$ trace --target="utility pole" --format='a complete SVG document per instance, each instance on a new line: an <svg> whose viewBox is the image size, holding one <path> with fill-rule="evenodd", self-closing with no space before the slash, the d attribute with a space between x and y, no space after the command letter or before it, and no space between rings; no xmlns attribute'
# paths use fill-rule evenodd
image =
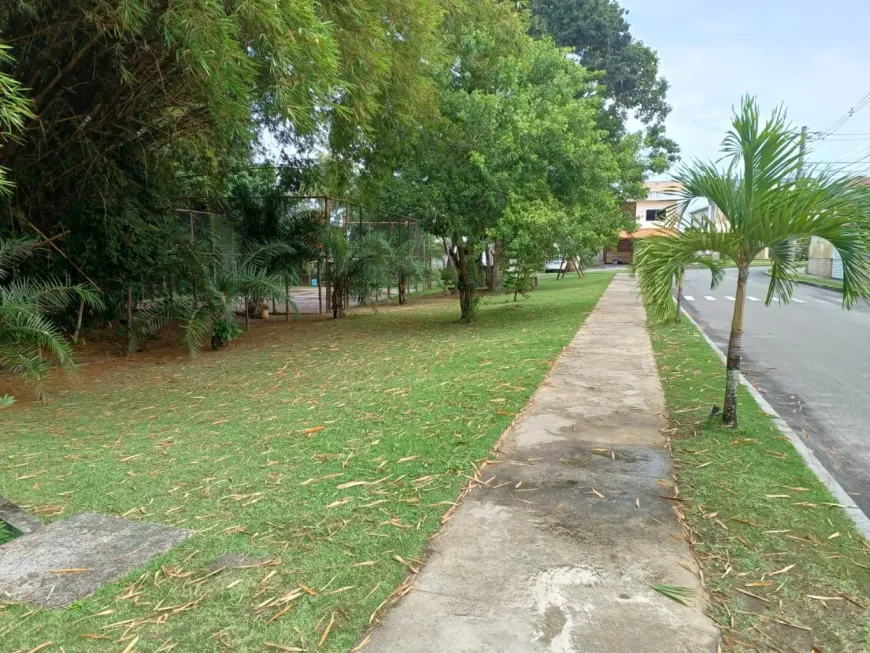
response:
<svg viewBox="0 0 870 653"><path fill-rule="evenodd" d="M804 165L808 132L808 128L806 125L801 128L801 135L799 155L799 160L798 179L802 178L804 174Z"/></svg>
<svg viewBox="0 0 870 653"><path fill-rule="evenodd" d="M801 130L801 134L799 154L799 165L796 182L803 178L804 174L805 157L808 129L806 125L804 125ZM797 238L792 243L793 253L797 246ZM804 272L808 274L809 264L809 260L807 260L807 264ZM810 246L813 238L811 236L811 240L808 244L808 252L811 248Z"/></svg>

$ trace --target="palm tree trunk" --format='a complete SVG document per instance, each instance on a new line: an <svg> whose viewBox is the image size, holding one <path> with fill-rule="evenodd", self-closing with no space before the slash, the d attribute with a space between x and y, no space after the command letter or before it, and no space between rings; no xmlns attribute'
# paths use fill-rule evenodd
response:
<svg viewBox="0 0 870 653"><path fill-rule="evenodd" d="M681 317L681 307L683 292L684 272L685 270L682 266L679 270L677 278L676 299L676 310L675 321L680 323Z"/></svg>
<svg viewBox="0 0 870 653"><path fill-rule="evenodd" d="M82 325L85 303L83 299L81 299L79 305L77 315L75 330L72 339L75 344L78 343Z"/></svg>
<svg viewBox="0 0 870 653"><path fill-rule="evenodd" d="M737 389L739 384L744 311L746 296L746 286L749 270L748 266L738 268L738 280L727 355L726 376L726 389L723 413L723 422L727 425L735 427L738 425L737 400Z"/></svg>

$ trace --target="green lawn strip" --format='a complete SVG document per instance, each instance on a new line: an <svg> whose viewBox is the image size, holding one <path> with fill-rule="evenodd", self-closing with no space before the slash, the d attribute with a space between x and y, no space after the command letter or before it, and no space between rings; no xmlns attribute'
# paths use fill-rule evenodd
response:
<svg viewBox="0 0 870 653"><path fill-rule="evenodd" d="M857 533L851 521L809 469L792 446L742 386L739 395L740 428L733 430L708 421L712 406L721 405L724 388L724 365L691 323L685 320L677 325L651 325L652 339L670 416L673 455L679 470L680 505L694 537L694 546L713 600L713 615L734 648L740 650L739 642L751 643L760 650L813 650L845 652L870 650L870 612L851 603L848 599L870 607L870 549ZM811 633L795 626L813 628ZM833 598L824 601L810 596Z"/></svg>
<svg viewBox="0 0 870 653"><path fill-rule="evenodd" d="M770 259L755 259L750 263L750 267L769 267L772 263ZM723 267L728 268L736 268L738 265L729 259L723 263ZM687 268L694 269L706 269L705 266L697 264L690 264Z"/></svg>
<svg viewBox="0 0 870 653"><path fill-rule="evenodd" d="M820 277L812 275L799 273L797 276L798 283L840 291L842 291L842 281L828 278ZM770 276L770 270L766 273Z"/></svg>
<svg viewBox="0 0 870 653"><path fill-rule="evenodd" d="M156 651L164 642L177 643L176 651L264 651L267 643L327 652L348 652L376 610L420 561L421 552L471 474L528 399L612 279L611 274L593 274L583 279L545 280L528 298L515 302L505 295L484 297L476 324L459 325L457 298L423 298L402 309L353 309L346 319L272 324L218 352L207 352L193 361L180 350L177 357L124 361L90 372L86 365L70 391L46 405L19 406L0 417L0 493L49 521L90 510L193 529L195 534L176 549L69 609L28 613L28 606L0 606L0 640L4 651L28 650L50 640L68 652L121 651L137 636L135 651ZM212 572L216 558L238 552L275 565ZM289 604L280 600L299 593Z"/></svg>

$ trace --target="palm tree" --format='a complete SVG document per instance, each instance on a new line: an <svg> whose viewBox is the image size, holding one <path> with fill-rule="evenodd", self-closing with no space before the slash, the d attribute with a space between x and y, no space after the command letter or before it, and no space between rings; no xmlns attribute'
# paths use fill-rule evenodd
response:
<svg viewBox="0 0 870 653"><path fill-rule="evenodd" d="M403 242L391 244L390 248L389 259L390 274L397 282L399 305L406 304L406 296L411 282L423 278L426 273L425 265L418 259L417 252L421 250L418 241L413 239Z"/></svg>
<svg viewBox="0 0 870 653"><path fill-rule="evenodd" d="M348 299L353 299L360 304L365 304L382 288L389 283L392 249L389 242L385 238L375 235L365 236L349 242L344 230L332 229L326 239L326 250L330 268L330 281L332 285L331 304L334 318L343 317Z"/></svg>
<svg viewBox="0 0 870 653"><path fill-rule="evenodd" d="M36 241L25 239L0 239L0 370L7 370L30 381L41 395L41 382L53 363L68 368L74 367L72 345L65 339L61 330L48 316L65 311L73 302L80 301L93 308L102 308L102 302L95 288L89 285L67 285L54 278L28 277L13 274L15 266L32 254L39 245Z"/></svg>
<svg viewBox="0 0 870 653"><path fill-rule="evenodd" d="M725 166L697 161L680 169L674 180L683 188L671 225L681 229L677 236L653 238L634 267L659 318L672 314L671 286L676 272L698 252L714 252L737 263L737 283L728 349L723 423L737 426L737 388L739 380L746 288L750 264L763 249L769 246L772 265L766 306L776 299L788 303L796 281L794 239L815 236L827 240L838 250L843 262L843 307L849 310L860 297L866 297L870 288L870 189L854 179L825 169L809 177L801 176L801 138L780 107L765 122L760 119L756 99L745 97L733 116L732 127L722 142ZM727 219L724 223L703 216L684 219L690 202L701 197L716 205Z"/></svg>
<svg viewBox="0 0 870 653"><path fill-rule="evenodd" d="M249 299L286 298L285 274L271 274L268 267L276 260L293 254L293 249L284 243L269 243L253 246L245 250L239 249L235 237L227 236L216 241L213 253L199 254L200 273L195 280L197 290L156 300L141 308L134 319L128 351L136 351L143 341L168 324L179 323L184 333L182 340L194 357L202 350L204 339L210 335L212 348L217 349L241 334L242 330L235 317L240 301L247 315Z"/></svg>
<svg viewBox="0 0 870 653"><path fill-rule="evenodd" d="M636 243L632 266L632 274L638 276L643 296L649 299L652 307L662 307L666 311L657 315L660 319L680 321L684 278L687 267L706 267L712 274L711 289L716 288L725 277L725 269L720 262L706 254L686 251L680 248L670 249L674 242L672 238L661 237L642 240ZM657 281L660 275L669 275L672 283L666 285ZM675 287L675 302L671 302L671 284ZM664 266L666 270L659 271L654 268Z"/></svg>

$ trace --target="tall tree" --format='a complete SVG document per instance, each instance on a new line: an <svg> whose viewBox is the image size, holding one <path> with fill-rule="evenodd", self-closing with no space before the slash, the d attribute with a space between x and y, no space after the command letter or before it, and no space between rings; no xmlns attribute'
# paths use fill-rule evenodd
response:
<svg viewBox="0 0 870 653"><path fill-rule="evenodd" d="M787 120L784 110L778 109L765 121L761 119L755 98L746 97L735 111L731 128L721 145L727 166L700 162L681 168L676 176L682 195L674 221L681 220L693 200L703 198L719 207L727 219L726 227L704 216L686 218L677 236L650 239L637 253L634 264L642 290L660 318L673 317L672 283L687 263L695 261L699 252L715 252L737 263L736 293L728 347L723 423L737 426L737 390L740 371L747 280L751 261L765 248L770 248L772 266L766 306L776 299L788 303L797 278L794 239L816 236L831 242L841 255L843 264L843 308L851 308L858 298L870 296L870 189L860 180L825 171L812 177L802 176L801 135Z"/></svg>
<svg viewBox="0 0 870 653"><path fill-rule="evenodd" d="M629 135L615 144L604 139L596 120L603 103L592 76L581 66L568 60L552 41L519 37L511 50L504 51L500 40L479 24L466 30L461 41L461 57L440 75L439 120L410 131L380 180L382 195L405 211L424 217L432 234L447 237L453 245L448 250L457 269L461 320L472 320L479 272L478 260L485 246L493 239L518 240L503 243L506 250L524 249L553 237L568 224L583 222L583 210L613 217L613 235L618 232L620 188L640 181L642 168L637 159L638 139ZM542 240L543 224L551 235Z"/></svg>
<svg viewBox="0 0 870 653"><path fill-rule="evenodd" d="M234 169L250 162L261 135L267 131L300 150L327 145L350 158L363 141L432 110L433 100L431 68L449 57L449 42L441 33L448 11L461 11L465 0L349 0L325 3L307 0L22 0L0 6L0 41L7 42L13 59L0 59L0 90L18 90L35 114L23 117L21 139L0 142L0 166L5 166L16 186L12 199L0 208L0 233L69 233L63 244L65 252L104 287L125 286L128 281L160 284L183 264L186 229L176 209L213 210L215 198L226 194ZM55 260L57 272L67 272L65 259Z"/></svg>
<svg viewBox="0 0 870 653"><path fill-rule="evenodd" d="M664 135L663 122L671 110L665 99L669 83L659 74L657 53L634 37L626 18L627 12L614 0L531 0L532 33L536 35L549 34L558 45L570 48L575 58L587 69L601 72L600 82L605 88L607 97L612 101L601 115L602 126L617 134L624 130L627 118L632 114L646 126L644 144L649 152L649 166L652 171L660 172L674 162L677 149L676 143Z"/></svg>

